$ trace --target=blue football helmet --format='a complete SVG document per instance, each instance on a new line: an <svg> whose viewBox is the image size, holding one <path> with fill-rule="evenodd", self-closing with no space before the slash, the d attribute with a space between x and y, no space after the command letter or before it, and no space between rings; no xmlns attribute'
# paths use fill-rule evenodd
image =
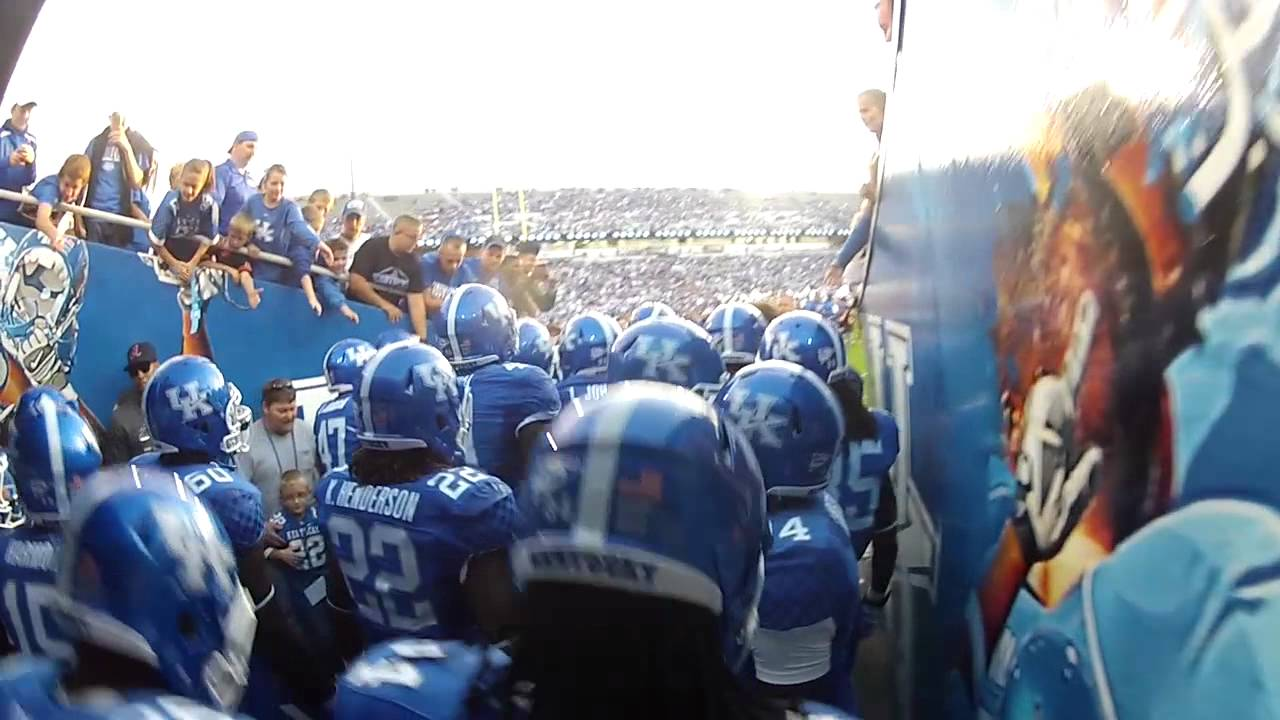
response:
<svg viewBox="0 0 1280 720"><path fill-rule="evenodd" d="M553 351L550 333L544 324L534 318L521 318L516 322L518 343L513 359L514 361L538 367L548 372L552 371Z"/></svg>
<svg viewBox="0 0 1280 720"><path fill-rule="evenodd" d="M713 345L720 353L726 366L749 364L755 360L766 326L763 314L755 305L742 302L732 302L722 304L713 310L704 323L704 327L711 337Z"/></svg>
<svg viewBox="0 0 1280 720"><path fill-rule="evenodd" d="M720 617L726 660L736 669L748 653L763 579L763 555L769 544L763 485L755 458L745 437L696 394L666 385L640 381L628 384L576 412L561 413L550 433L553 439L537 451L518 501L531 534L512 546L512 568L517 585L540 581L576 583L665 598L705 608Z"/></svg>
<svg viewBox="0 0 1280 720"><path fill-rule="evenodd" d="M74 406L60 392L48 387L37 387L25 392L20 399L14 414L9 454L17 495L27 516L38 522L61 522L67 519L72 496L101 465L102 456L93 432Z"/></svg>
<svg viewBox="0 0 1280 720"><path fill-rule="evenodd" d="M325 354L323 364L325 378L330 390L340 393L352 392L360 384L361 372L368 361L373 357L378 349L364 340L349 338L336 342Z"/></svg>
<svg viewBox="0 0 1280 720"><path fill-rule="evenodd" d="M658 301L647 301L642 303L633 310L629 318L629 324L635 324L648 319L668 317L679 317L674 309L665 303Z"/></svg>
<svg viewBox="0 0 1280 720"><path fill-rule="evenodd" d="M585 372L602 373L607 367L610 349L622 331L616 320L603 313L589 311L577 315L570 319L563 329L557 349L557 364L561 377L566 378Z"/></svg>
<svg viewBox="0 0 1280 720"><path fill-rule="evenodd" d="M135 487L130 470L105 471L74 498L57 578L59 596L54 612L68 639L102 648L152 667L165 680L169 690L222 710L237 706L247 680L248 661L256 625L253 605L239 580L232 549L221 526L195 494L173 495ZM144 468L145 472L169 475L160 470Z"/></svg>
<svg viewBox="0 0 1280 720"><path fill-rule="evenodd" d="M708 395L713 395L725 378L725 367L718 352L713 348L708 334L694 323L677 317L667 317L641 322L630 327L613 343L608 362L608 376L610 382L634 380L651 380L676 385Z"/></svg>
<svg viewBox="0 0 1280 720"><path fill-rule="evenodd" d="M145 423L157 448L163 452L184 452L205 454L216 462L231 463L235 454L249 450L248 431L252 421L252 411L242 404L242 395L234 384L227 381L217 366L206 358L194 356L176 356L164 362L156 371L144 390L142 403Z"/></svg>
<svg viewBox="0 0 1280 720"><path fill-rule="evenodd" d="M515 353L517 344L516 317L504 296L495 288L476 283L467 283L453 290L446 298L439 312L432 316L433 337L444 356L458 369L471 369L494 362L505 362L511 360Z"/></svg>
<svg viewBox="0 0 1280 720"><path fill-rule="evenodd" d="M374 344L375 349L380 349L390 344L407 341L416 341L420 338L413 333L398 327L393 327L381 332L376 336Z"/></svg>
<svg viewBox="0 0 1280 720"><path fill-rule="evenodd" d="M461 400L455 372L450 364L439 351L422 343L399 343L381 348L365 367L356 400L356 431L362 447L383 450L429 448L442 459L452 460L461 452L458 442Z"/></svg>
<svg viewBox="0 0 1280 720"><path fill-rule="evenodd" d="M824 489L829 482L831 465L845 432L843 413L836 397L821 379L794 363L772 360L754 364L744 369L724 385L714 403L715 407L741 431L750 443L761 469L767 493L780 495L808 495Z"/></svg>
<svg viewBox="0 0 1280 720"><path fill-rule="evenodd" d="M836 327L813 311L795 310L780 315L767 326L758 354L760 360L779 359L799 364L829 383L834 375L847 367L844 341Z"/></svg>

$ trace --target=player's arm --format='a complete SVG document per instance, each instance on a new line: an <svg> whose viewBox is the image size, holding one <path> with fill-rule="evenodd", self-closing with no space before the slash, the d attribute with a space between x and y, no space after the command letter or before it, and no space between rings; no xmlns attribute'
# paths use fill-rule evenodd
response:
<svg viewBox="0 0 1280 720"><path fill-rule="evenodd" d="M303 640L303 635L285 609L283 600L277 596L264 555L264 546L261 541L252 547L238 554L237 561L241 581L247 589L254 604L258 623L252 652L264 654L274 673L306 702L320 704L328 700L334 692L337 664L329 661L298 662L300 658L311 658L314 653Z"/></svg>
<svg viewBox="0 0 1280 720"><path fill-rule="evenodd" d="M341 661L348 665L363 652L366 643L356 618L357 608L339 564L334 554L329 552L326 563L327 602L334 634L335 645Z"/></svg>
<svg viewBox="0 0 1280 720"><path fill-rule="evenodd" d="M18 647L10 638L7 631L0 631L0 657L6 657L19 651Z"/></svg>
<svg viewBox="0 0 1280 720"><path fill-rule="evenodd" d="M520 603L511 571L508 553L506 547L469 558L463 583L465 595L477 621L490 643L496 643L515 637L523 623Z"/></svg>

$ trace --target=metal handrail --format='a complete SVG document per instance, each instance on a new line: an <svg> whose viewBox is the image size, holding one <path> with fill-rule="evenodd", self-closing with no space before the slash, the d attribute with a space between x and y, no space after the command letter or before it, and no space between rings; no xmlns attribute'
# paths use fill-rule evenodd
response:
<svg viewBox="0 0 1280 720"><path fill-rule="evenodd" d="M61 212L67 212L85 217L144 230L150 235L151 222L82 206L59 202L55 209ZM38 205L40 201L29 194L0 189L0 199L8 200L27 205ZM252 258L283 267L293 267L292 261L288 257L266 252L260 252ZM310 273L341 280L341 276L321 266L313 265ZM207 246L213 243L210 239L199 236L194 237ZM152 235L152 244L159 244ZM395 289L385 288L393 293Z"/></svg>

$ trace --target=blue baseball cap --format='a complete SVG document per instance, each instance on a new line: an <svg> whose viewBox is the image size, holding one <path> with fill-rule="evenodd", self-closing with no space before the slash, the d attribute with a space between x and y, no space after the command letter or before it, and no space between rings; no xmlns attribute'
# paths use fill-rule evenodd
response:
<svg viewBox="0 0 1280 720"><path fill-rule="evenodd" d="M259 139L256 132L247 130L239 133L235 138L231 147L228 152L237 145L244 142L255 142Z"/></svg>

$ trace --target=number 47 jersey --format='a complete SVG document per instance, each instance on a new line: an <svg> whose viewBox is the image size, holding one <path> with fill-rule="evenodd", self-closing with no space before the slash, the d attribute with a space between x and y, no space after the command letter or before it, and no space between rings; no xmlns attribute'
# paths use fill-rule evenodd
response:
<svg viewBox="0 0 1280 720"><path fill-rule="evenodd" d="M320 520L329 540L329 554L339 562L368 643L399 637L470 639L477 637L476 623L462 592L463 571L470 558L505 548L514 541L518 515L511 489L500 480L473 468L452 468L394 485L363 485L346 471L334 471L325 478L316 494Z"/></svg>
<svg viewBox="0 0 1280 720"><path fill-rule="evenodd" d="M344 393L322 404L317 411L313 426L316 446L320 461L319 476L323 476L330 471L347 468L358 445L355 427L355 402L351 393Z"/></svg>

